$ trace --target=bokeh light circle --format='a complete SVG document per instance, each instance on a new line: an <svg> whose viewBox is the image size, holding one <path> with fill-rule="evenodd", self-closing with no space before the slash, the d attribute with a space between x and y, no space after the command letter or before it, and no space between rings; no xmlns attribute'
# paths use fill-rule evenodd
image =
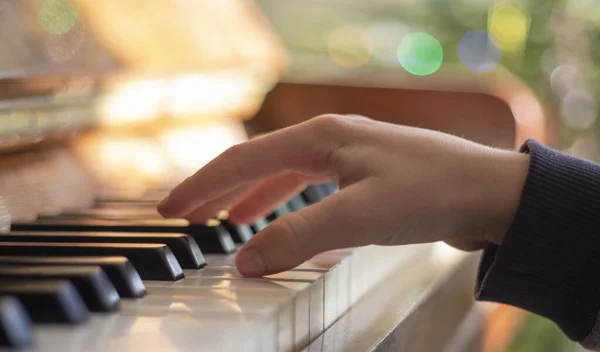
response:
<svg viewBox="0 0 600 352"><path fill-rule="evenodd" d="M328 50L331 60L338 65L347 68L357 68L366 64L371 59L372 51L370 40L368 35L363 27L359 25L348 24L336 28L329 37L328 44Z"/></svg>
<svg viewBox="0 0 600 352"><path fill-rule="evenodd" d="M584 91L574 91L567 94L563 100L561 105L562 115L562 119L566 126L572 129L582 131L586 130L592 126L596 121L598 117L598 108L592 95Z"/></svg>
<svg viewBox="0 0 600 352"><path fill-rule="evenodd" d="M530 18L525 12L518 7L513 5L504 5L500 6L496 6L491 14L489 21L489 30L496 40L503 51L509 53L516 53L522 50L527 38L529 27Z"/></svg>
<svg viewBox="0 0 600 352"><path fill-rule="evenodd" d="M570 92L584 90L584 79L577 69L577 68L571 65L560 65L553 70L550 76L550 84L553 91L556 96L562 99Z"/></svg>
<svg viewBox="0 0 600 352"><path fill-rule="evenodd" d="M461 39L458 46L459 57L464 64L473 71L484 72L492 70L499 64L501 56L501 50L493 36L482 30L473 30L466 33Z"/></svg>
<svg viewBox="0 0 600 352"><path fill-rule="evenodd" d="M46 32L53 35L61 35L70 31L78 23L78 14L76 9L70 4L68 0L45 0L41 8L40 15L40 23Z"/></svg>
<svg viewBox="0 0 600 352"><path fill-rule="evenodd" d="M417 33L412 33L404 37L400 43L397 52L398 59L403 68L410 73L415 75L422 76L429 75L437 71L441 66L443 59L443 49L439 41L427 33L419 32Z"/></svg>

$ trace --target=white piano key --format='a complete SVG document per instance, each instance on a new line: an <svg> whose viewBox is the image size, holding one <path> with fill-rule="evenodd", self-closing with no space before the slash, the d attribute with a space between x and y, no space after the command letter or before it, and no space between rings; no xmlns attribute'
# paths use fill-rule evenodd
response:
<svg viewBox="0 0 600 352"><path fill-rule="evenodd" d="M352 256L352 249L342 249L325 252L317 255L293 269L291 271L304 271L302 270L311 271L317 271L326 272L341 261ZM236 253L227 255L205 254L205 258L207 263L207 267L235 267L235 261Z"/></svg>
<svg viewBox="0 0 600 352"><path fill-rule="evenodd" d="M185 282L191 279L200 278L214 278L234 280L255 281L294 282L303 282L310 283L309 290L309 338L312 340L321 334L325 328L325 317L324 310L329 309L331 313L337 310L337 297L335 293L329 294L325 294L324 273L320 272L300 271L289 271L260 278L243 278L235 268L221 267L212 268L207 267L203 269L189 274L182 282ZM334 287L331 292L336 292Z"/></svg>
<svg viewBox="0 0 600 352"><path fill-rule="evenodd" d="M288 290L261 290L259 295L255 290L210 289L202 287L197 287L177 285L149 288L146 298L132 305L127 302L123 303L123 310L135 309L148 310L154 309L159 315L161 311L172 310L174 306L178 306L180 310L197 313L206 312L215 312L251 314L257 314L270 317L278 322L278 350L285 351L292 351L295 347L294 333L295 329L295 292Z"/></svg>
<svg viewBox="0 0 600 352"><path fill-rule="evenodd" d="M151 294L158 292L154 288L167 288L173 292L177 292L183 294L189 289L199 288L227 290L231 292L236 292L242 290L249 291L250 294L257 297L265 296L269 296L269 291L273 290L292 293L294 296L294 301L289 306L293 311L294 318L293 331L295 347L300 348L308 343L309 339L310 307L310 283L297 281L255 280L249 280L225 278L187 277L184 279L172 283L154 282L146 284ZM313 314L322 315L322 312L313 310ZM316 332L320 329L314 328Z"/></svg>
<svg viewBox="0 0 600 352"><path fill-rule="evenodd" d="M294 301L294 330L295 344L296 348L300 348L309 342L310 304L310 283L294 281L256 280L236 280L212 278L187 278L171 284L171 288L182 291L189 287L199 287L225 289L233 291L242 290L248 290L259 296L266 290L280 290L293 292L295 294ZM313 311L313 315L320 313Z"/></svg>
<svg viewBox="0 0 600 352"><path fill-rule="evenodd" d="M286 272L261 278L242 278L235 268L235 255L223 256L207 255L208 266L203 269L186 271L187 277L175 282L144 281L149 291L144 298L136 300L123 300L121 312L108 315L94 315L88 324L76 327L41 326L36 329L37 344L30 352L47 352L166 351L262 351L301 350L322 334L326 327L335 322L360 298L388 277L390 272L429 256L427 249L419 246L391 247L370 246L358 249L333 251L318 255L297 268Z"/></svg>
<svg viewBox="0 0 600 352"><path fill-rule="evenodd" d="M30 351L59 352L76 352L141 351L148 352L171 351L175 352L194 351L278 351L277 321L268 317L224 314L220 312L205 312L195 315L176 312L161 316L157 316L138 314L134 315L124 312L114 316L94 315L87 324L76 327L39 326L35 330L36 346Z"/></svg>

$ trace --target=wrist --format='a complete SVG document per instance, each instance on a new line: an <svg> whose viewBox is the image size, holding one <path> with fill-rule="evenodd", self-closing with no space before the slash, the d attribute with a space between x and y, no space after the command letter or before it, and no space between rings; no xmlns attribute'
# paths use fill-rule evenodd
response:
<svg viewBox="0 0 600 352"><path fill-rule="evenodd" d="M529 165L529 155L520 153L494 150L492 160L484 171L484 175L481 180L480 188L480 209L479 213L483 222L482 226L484 239L489 242L495 244L501 244L505 235L508 231L518 209L522 192L527 176Z"/></svg>

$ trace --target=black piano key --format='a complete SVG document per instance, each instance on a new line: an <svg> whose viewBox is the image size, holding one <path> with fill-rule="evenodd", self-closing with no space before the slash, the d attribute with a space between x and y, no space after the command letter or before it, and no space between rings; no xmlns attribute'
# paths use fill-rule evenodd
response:
<svg viewBox="0 0 600 352"><path fill-rule="evenodd" d="M257 219L254 223L250 225L251 229L253 230L255 234L262 230L263 229L268 226L269 222L264 218Z"/></svg>
<svg viewBox="0 0 600 352"><path fill-rule="evenodd" d="M337 185L333 182L329 182L319 185L328 195L330 195L338 191L339 189Z"/></svg>
<svg viewBox="0 0 600 352"><path fill-rule="evenodd" d="M72 256L78 257L83 256L123 256L128 258L137 270L141 277L146 280L153 280L174 281L183 278L184 275L182 269L177 260L168 246L164 244L137 244L125 243L121 244L107 243L56 243L34 242L0 242L0 256L51 256L55 257Z"/></svg>
<svg viewBox="0 0 600 352"><path fill-rule="evenodd" d="M22 280L32 281L39 280L68 280L72 282L90 311L97 312L109 312L117 310L119 306L120 298L115 288L110 281L103 270L98 266L78 266L72 267L64 266L42 267L38 266L20 267L0 266L0 281L5 280L17 281Z"/></svg>
<svg viewBox="0 0 600 352"><path fill-rule="evenodd" d="M0 296L0 347L5 347L17 349L23 348L31 345L33 338L31 322L28 314L25 308L19 300L12 296Z"/></svg>
<svg viewBox="0 0 600 352"><path fill-rule="evenodd" d="M145 206L152 207L156 206L161 199L133 199L112 197L110 198L99 198L95 200L95 205L98 207L109 207L128 206L133 204L141 206Z"/></svg>
<svg viewBox="0 0 600 352"><path fill-rule="evenodd" d="M288 201L288 207L293 211L297 211L302 209L306 207L307 205L300 195L297 195Z"/></svg>
<svg viewBox="0 0 600 352"><path fill-rule="evenodd" d="M47 216L40 216L39 219L89 219L112 220L126 220L149 219L162 219L162 216L156 211L156 207L146 207L132 206L130 207L122 206L110 208L109 207L103 208L91 208L67 210L57 215Z"/></svg>
<svg viewBox="0 0 600 352"><path fill-rule="evenodd" d="M271 222L284 215L293 211L293 210L289 208L289 206L285 203L276 208L271 214L270 214L265 218L270 222Z"/></svg>
<svg viewBox="0 0 600 352"><path fill-rule="evenodd" d="M215 226L209 226L198 224L189 224L185 219L142 219L117 221L111 220L89 219L41 219L34 222L28 223L13 223L10 228L14 231L23 231L90 232L134 232L157 233L181 233L190 235L204 253L214 253L227 254L235 251L235 243L225 228L219 225Z"/></svg>
<svg viewBox="0 0 600 352"><path fill-rule="evenodd" d="M315 204L316 203L325 198L328 194L318 185L309 185L301 192L301 196L305 202L309 205Z"/></svg>
<svg viewBox="0 0 600 352"><path fill-rule="evenodd" d="M80 295L75 287L71 282L66 280L54 281L50 280L32 281L20 281L0 280L0 295L12 295L19 299L23 304L33 322L40 323L52 323L75 324L83 322L88 318L88 310Z"/></svg>
<svg viewBox="0 0 600 352"><path fill-rule="evenodd" d="M221 220L222 224L231 236L235 243L241 244L245 243L252 237L254 233L250 226L241 224L236 225L226 220Z"/></svg>
<svg viewBox="0 0 600 352"><path fill-rule="evenodd" d="M146 288L140 277L136 269L126 257L32 257L0 256L0 266L16 266L20 267L29 266L100 266L104 271L122 298L138 298L143 296L146 292Z"/></svg>
<svg viewBox="0 0 600 352"><path fill-rule="evenodd" d="M13 232L5 234L0 234L0 242L46 242L89 243L160 243L168 245L183 268L188 269L197 269L203 267L206 263L201 251L194 239L185 234L174 233L156 234L141 233L89 232L39 232Z"/></svg>

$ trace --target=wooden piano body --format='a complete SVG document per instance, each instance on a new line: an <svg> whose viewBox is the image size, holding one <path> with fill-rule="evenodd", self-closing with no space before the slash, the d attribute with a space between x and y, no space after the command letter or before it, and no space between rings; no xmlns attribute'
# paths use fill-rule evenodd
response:
<svg viewBox="0 0 600 352"><path fill-rule="evenodd" d="M159 22L152 6L139 11L145 20L126 22L133 1L103 2L103 12L83 0L73 2L95 31L95 36L127 69L117 74L40 74L7 78L0 87L1 148L0 165L0 227L4 232L13 224L13 231L48 221L63 225L72 221L106 220L124 227L125 235L141 230L130 223L159 222L152 205L175 183L227 147L252 135L301 122L320 113L358 113L382 120L440 130L499 147L512 148L530 136L545 140L545 113L535 97L525 87L504 73L483 80L442 77L426 80L387 77L349 80L342 78L300 81L290 77L271 87L284 65L282 57L263 55L278 46L266 40L262 51L237 50L243 45L235 40L217 55L184 59L189 47L168 44L184 30L174 21ZM121 298L117 311L91 314L79 324L39 323L16 319L34 313L26 302L24 316L15 301L0 294L0 351L14 351L6 339L20 330L24 351L372 351L480 351L486 314L473 301L474 278L478 257L437 243L399 247L367 247L326 252L287 272L259 279L242 279L234 268L235 247L219 253L204 253L205 267L181 268L178 253L165 263L182 272L168 279L147 279L153 271L143 266L147 258L128 258L140 274L147 291L143 297ZM265 32L241 14L253 11L244 1L226 1L221 9L204 3L168 9L174 13L207 11L216 15L211 24L235 13L246 20L252 34ZM38 247L18 257L0 254L0 288L10 280L2 279L29 256L41 256ZM211 96L221 83L233 96L226 106L202 99L201 92ZM120 40L109 41L118 36L106 16L129 24ZM147 30L157 20L161 28L177 28L171 34ZM222 218L220 239L233 240ZM159 55L161 44L179 52ZM43 227L52 236L67 231ZM204 237L192 236L205 251ZM214 231L215 226L196 225L203 231ZM10 234L0 235L0 247L10 238ZM132 49L126 40L137 40L140 46ZM195 63L205 70L188 73ZM153 60L144 61L144 49L147 55L154 53ZM219 64L219 57L235 58ZM183 68L183 74L173 72L173 68ZM176 228L179 234L193 230ZM231 38L224 29L221 38ZM100 237L107 235L96 226ZM137 116L125 125L128 116ZM308 204L307 194L300 196Z"/></svg>

